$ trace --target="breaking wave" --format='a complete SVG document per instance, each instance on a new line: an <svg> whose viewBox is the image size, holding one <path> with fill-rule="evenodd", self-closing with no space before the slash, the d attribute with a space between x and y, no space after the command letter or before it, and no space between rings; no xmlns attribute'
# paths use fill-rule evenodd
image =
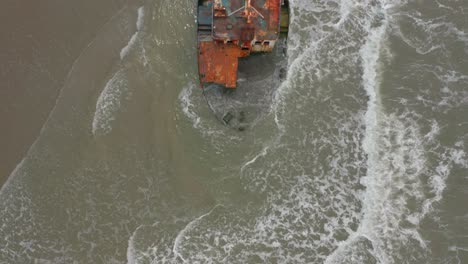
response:
<svg viewBox="0 0 468 264"><path fill-rule="evenodd" d="M129 264L150 263L381 263L430 262L430 244L422 231L425 219L432 218L438 225L437 208L443 199L454 168L468 168L466 149L467 136L454 131L454 140L443 142L441 138L451 127L445 123L445 117L467 105L468 76L455 68L416 62L402 66L408 69L396 88L385 74L394 57L390 43L392 37L398 36L419 55L430 55L443 49L443 43L432 35L447 31L444 36L464 45L465 35L458 25L435 22L427 23L413 14L401 14L406 2L371 0L367 1L291 0L292 19L288 51L289 70L286 79L274 93L271 111L250 131L234 132L222 126L211 114L197 86L189 80L178 95L175 128L160 134L176 132L169 145L179 137L193 144L177 152L162 144L158 150L174 164L189 160L209 172L205 174L192 170L195 176L182 184L202 183L194 188L198 192L205 192L214 202L203 203L203 208L185 208L185 195L168 187L179 180L178 169L158 167L153 146L142 138L143 154L133 155L141 150L136 143L116 152L115 160L92 163L96 170L84 163L82 170L69 172L65 166L56 179L47 179L49 186L55 186L54 180L64 181L75 189L71 196L64 187L55 197L69 197L62 210L70 218L64 220L64 226L77 228L66 233L62 230L49 230L35 219L34 210L49 211L47 196L42 201L30 195L28 188L21 184L2 189L3 205L15 197L20 205L2 213L9 222L21 227L18 231L7 230L11 225L0 226L0 233L11 234L0 241L17 243L29 253L51 244L40 242L38 247L31 247L43 233L54 232L54 261L63 262L103 259L118 263L126 257ZM130 72L127 68L114 71L98 97L92 122L92 133L96 136L111 134L131 93L129 89ZM120 54L126 60L144 30L144 8L139 7L136 25L137 30ZM154 65L178 76L176 82L161 83L161 89L175 89L189 77L179 73L187 68L163 64ZM166 45L156 52L166 52L175 41L176 30L184 25L171 24L169 38L153 37L154 45ZM410 36L400 28L400 20L415 20L427 35ZM155 100L136 112L153 114ZM164 98L165 90L154 93L158 100L175 99L174 94ZM34 232L36 240L15 242L13 236L28 238ZM73 201L83 201L83 207L68 210ZM87 216L80 225L72 225L84 212ZM464 250L461 246L450 244L449 251ZM77 236L78 241L64 241L69 234ZM13 174L22 174L24 164L20 164ZM52 166L64 163L55 156ZM391 88L402 92L401 96L390 93ZM403 83L407 79L417 79L419 83ZM144 94L154 94L150 84ZM171 5L165 5L161 12L170 11ZM105 189L107 194L101 199L98 193ZM94 254L104 246L103 256ZM128 157L128 164L115 164ZM145 128L160 126L151 116L154 123ZM185 160L178 157L180 153L187 155ZM191 164L185 168L192 175ZM17 257L5 251L1 254Z"/></svg>
<svg viewBox="0 0 468 264"><path fill-rule="evenodd" d="M190 120L191 121L194 128L198 128L200 124L201 118L197 113L195 107L194 103L192 101L192 94L194 91L197 92L196 85L192 83L187 84L182 90L179 95L179 98L181 106L183 112Z"/></svg>
<svg viewBox="0 0 468 264"><path fill-rule="evenodd" d="M106 84L103 90L99 96L96 104L96 108L94 116L92 123L92 132L94 136L108 134L112 129L112 123L115 121L117 114L121 107L122 101L129 97L128 82L123 71L121 70L115 73L112 77Z"/></svg>
<svg viewBox="0 0 468 264"><path fill-rule="evenodd" d="M392 59L392 53L388 44L388 35L400 32L398 12L406 5L405 1L313 1L290 1L293 9L288 51L289 55L289 72L286 80L275 94L272 112L280 134L259 152L248 157L240 172L243 189L267 198L251 211L225 207L217 209L201 219L178 239L176 255L182 260L193 263L206 261L236 263L276 262L283 263L402 263L409 256L419 260L429 259L428 246L420 231L422 221L434 212L434 205L442 199L448 176L454 166L466 166L464 148L460 142L451 147L443 146L435 140L441 131L437 118L424 119L411 108L393 110L385 107L381 93L383 72ZM191 94L185 88L181 95L185 113L197 129L202 121L193 110L197 105L186 103ZM446 89L441 92L447 96L437 101L438 107L451 106L465 104L465 97L448 96L450 90ZM328 113L324 116L315 115L306 110ZM334 93L345 94L347 99L337 99ZM155 261L160 261L168 256L153 255ZM454 73L459 82L464 75ZM446 84L454 81L445 75ZM430 163L436 154L437 163ZM258 216L247 221L252 213ZM429 48L419 53L431 52ZM432 127L427 132L423 126ZM318 131L311 131L309 125Z"/></svg>
<svg viewBox="0 0 468 264"><path fill-rule="evenodd" d="M131 37L129 41L126 46L122 48L120 54L120 58L123 60L134 46L138 39L141 31L143 30L144 14L144 8L143 6L138 8L137 13L138 15L136 23L136 31Z"/></svg>

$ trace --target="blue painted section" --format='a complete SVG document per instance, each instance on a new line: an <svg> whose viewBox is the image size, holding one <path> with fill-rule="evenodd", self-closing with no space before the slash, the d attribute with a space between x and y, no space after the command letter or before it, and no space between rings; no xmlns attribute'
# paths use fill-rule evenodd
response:
<svg viewBox="0 0 468 264"><path fill-rule="evenodd" d="M200 25L212 25L212 9L211 5L209 6L199 6L198 23Z"/></svg>
<svg viewBox="0 0 468 264"><path fill-rule="evenodd" d="M231 0L222 0L222 3L223 5L226 9L228 13L231 13L232 12L231 7Z"/></svg>

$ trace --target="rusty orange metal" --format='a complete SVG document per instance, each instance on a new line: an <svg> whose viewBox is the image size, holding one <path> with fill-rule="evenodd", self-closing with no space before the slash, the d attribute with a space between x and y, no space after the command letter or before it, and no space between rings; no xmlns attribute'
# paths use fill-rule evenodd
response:
<svg viewBox="0 0 468 264"><path fill-rule="evenodd" d="M284 3L284 0L199 0L198 13L198 59L200 80L203 88L204 84L213 83L220 84L228 88L236 88L237 84L237 76L238 62L239 58L248 57L251 53L260 52L271 52L279 36L280 28L281 7Z"/></svg>
<svg viewBox="0 0 468 264"><path fill-rule="evenodd" d="M237 81L238 58L249 56L249 51L242 50L239 46L232 44L226 45L228 44L213 42L201 42L199 49L199 70L203 82L210 83L217 83L229 88L235 88Z"/></svg>

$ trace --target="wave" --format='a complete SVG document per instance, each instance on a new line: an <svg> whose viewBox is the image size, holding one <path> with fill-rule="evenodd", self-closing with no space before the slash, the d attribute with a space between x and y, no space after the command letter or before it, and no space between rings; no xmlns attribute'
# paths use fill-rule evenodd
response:
<svg viewBox="0 0 468 264"><path fill-rule="evenodd" d="M197 112L196 112L194 103L192 101L192 94L195 89L196 89L196 85L192 83L189 83L182 89L179 95L179 98L182 110L186 116L190 119L194 128L198 128L200 124L201 119Z"/></svg>
<svg viewBox="0 0 468 264"><path fill-rule="evenodd" d="M111 79L107 82L103 90L99 96L96 104L96 108L94 116L92 123L92 132L94 136L108 134L112 129L112 122L116 119L116 115L121 107L122 102L128 95L128 82L122 70L120 70L113 75Z"/></svg>
<svg viewBox="0 0 468 264"><path fill-rule="evenodd" d="M120 54L120 58L123 60L134 46L137 42L139 35L139 33L143 30L144 14L144 8L143 6L138 8L137 13L138 14L136 24L136 31L131 37L127 45L122 48Z"/></svg>
<svg viewBox="0 0 468 264"><path fill-rule="evenodd" d="M395 15L406 1L315 1L297 0L291 2L292 13L288 52L289 56L289 69L287 78L275 94L271 117L279 135L270 141L258 136L263 145L245 157L239 171L240 184L243 191L255 197L250 203L214 210L178 228L179 232L163 244L142 246L138 254L154 261L173 263L181 262L194 263L214 262L218 263L367 263L404 263L410 256L417 260L428 259L428 245L421 232L421 222L433 213L435 205L442 200L452 168L456 165L466 166L466 154L461 140L451 147L442 146L437 140L444 128L436 118L422 118L420 113L407 107L395 109L385 107L381 89L385 81L383 74L392 55L389 43L390 34L398 27ZM204 133L218 127L202 119L198 105L205 105L198 93L193 93L195 85L190 84L182 89L179 98L183 114L189 119L189 125ZM222 141L232 143L230 139L212 137L214 142Z"/></svg>

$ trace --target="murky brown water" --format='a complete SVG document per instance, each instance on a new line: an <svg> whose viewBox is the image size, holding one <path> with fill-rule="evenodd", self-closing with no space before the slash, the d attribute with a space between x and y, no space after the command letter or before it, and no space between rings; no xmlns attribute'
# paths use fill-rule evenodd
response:
<svg viewBox="0 0 468 264"><path fill-rule="evenodd" d="M125 5L125 1L82 1L78 3L50 1L43 2L19 1L9 1L2 2L1 15L0 32L2 32L0 74L0 119L3 127L0 139L0 157L2 161L0 165L0 183L5 179L24 156L31 145L38 136L39 132L53 107L56 99L66 80L74 62L85 48L95 37L101 27L119 10Z"/></svg>
<svg viewBox="0 0 468 264"><path fill-rule="evenodd" d="M211 110L197 85L195 1L183 0L170 2L154 1L49 2L40 4L12 1L2 4L0 30L4 32L0 68L0 119L4 128L0 140L1 174L11 176L0 192L0 263L468 263L468 212L463 202L467 199L468 89L468 4L458 1L351 1L291 0L292 18L286 58L279 49L270 59L258 58L260 67L241 75L239 93L226 98L226 107L243 113L248 123L244 132L223 126ZM278 75L287 62L288 75L284 82ZM267 60L275 63L269 72L264 64Z"/></svg>

